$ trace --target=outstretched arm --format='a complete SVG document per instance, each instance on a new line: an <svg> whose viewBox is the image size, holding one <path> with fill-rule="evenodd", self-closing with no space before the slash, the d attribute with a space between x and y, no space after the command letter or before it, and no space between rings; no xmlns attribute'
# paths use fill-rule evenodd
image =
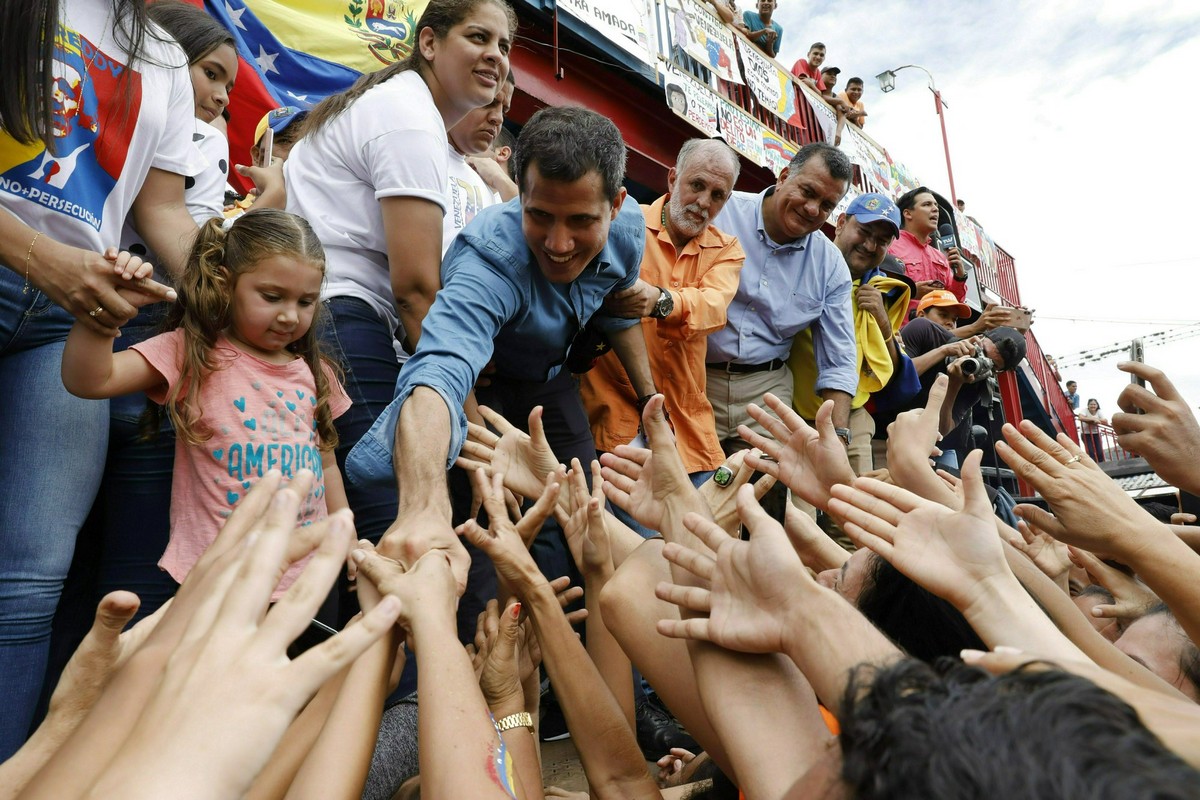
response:
<svg viewBox="0 0 1200 800"><path fill-rule="evenodd" d="M519 535L505 513L502 495L503 478L499 474L488 479L478 470L473 477L489 517L489 529L485 531L472 521L461 527L464 535L491 558L533 619L543 656L543 661L560 702L592 791L600 798L656 798L661 796L646 769L635 739L617 702L608 690L594 664L572 629L553 590L534 562Z"/></svg>
<svg viewBox="0 0 1200 800"><path fill-rule="evenodd" d="M432 797L515 798L511 764L493 724L468 655L458 641L454 611L456 599L454 576L445 553L434 550L421 557L410 569L377 554L360 549L350 555L358 564L359 576L372 582L381 592L399 598L402 609L399 623L407 630L418 660L420 707L418 735L421 742L419 756L422 791Z"/></svg>

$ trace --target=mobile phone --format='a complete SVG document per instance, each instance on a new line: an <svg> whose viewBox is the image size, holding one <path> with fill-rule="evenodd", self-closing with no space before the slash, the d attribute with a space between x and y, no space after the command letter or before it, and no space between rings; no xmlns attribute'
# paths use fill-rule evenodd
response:
<svg viewBox="0 0 1200 800"><path fill-rule="evenodd" d="M945 285L942 281L938 280L934 280L930 282L932 286L938 289L944 289Z"/></svg>
<svg viewBox="0 0 1200 800"><path fill-rule="evenodd" d="M1144 340L1141 338L1136 338L1131 342L1130 351L1130 360L1139 363L1144 363ZM1145 387L1145 379L1135 374L1131 376L1131 382L1140 386Z"/></svg>
<svg viewBox="0 0 1200 800"><path fill-rule="evenodd" d="M261 167L270 167L273 155L273 146L274 130L268 126L259 143L260 151L260 156L256 166Z"/></svg>

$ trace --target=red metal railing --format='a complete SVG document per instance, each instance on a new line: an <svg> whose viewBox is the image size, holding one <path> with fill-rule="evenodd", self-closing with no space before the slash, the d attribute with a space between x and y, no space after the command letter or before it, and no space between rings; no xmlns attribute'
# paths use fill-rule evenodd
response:
<svg viewBox="0 0 1200 800"><path fill-rule="evenodd" d="M1058 430L1064 432L1078 443L1079 441L1075 423L1076 418L1068 400L1059 386L1054 368L1048 362L1032 330L1025 332L1027 347L1027 360L1037 384L1034 389L1040 391L1042 403Z"/></svg>
<svg viewBox="0 0 1200 800"><path fill-rule="evenodd" d="M1108 424L1090 424L1077 419L1079 430L1077 440L1092 459L1100 463L1131 459L1138 457L1118 444L1114 429ZM1087 428L1093 428L1093 432L1089 433Z"/></svg>

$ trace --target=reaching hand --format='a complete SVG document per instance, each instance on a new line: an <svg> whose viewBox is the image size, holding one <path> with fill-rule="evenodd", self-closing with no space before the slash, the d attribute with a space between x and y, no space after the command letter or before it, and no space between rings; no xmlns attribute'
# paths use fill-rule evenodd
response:
<svg viewBox="0 0 1200 800"><path fill-rule="evenodd" d="M843 529L858 545L869 548L894 566L900 572L962 611L981 598L985 582L997 576L1011 576L979 469L982 452L977 450L968 455L962 469L966 497L964 511L956 512L899 488L870 479L857 479L852 486L836 486L830 510L846 520Z"/></svg>
<svg viewBox="0 0 1200 800"><path fill-rule="evenodd" d="M746 426L739 426L739 435L754 447L766 454L772 460L759 456L748 456L746 462L754 469L774 476L811 505L825 510L830 496L830 487L839 483L848 483L855 479L844 446L836 434L832 421L833 401L826 401L818 411L815 421L816 429L811 427L785 403L772 393L763 397L766 404L779 418L755 404L747 405L747 413L762 425L774 438L770 439L754 432Z"/></svg>
<svg viewBox="0 0 1200 800"><path fill-rule="evenodd" d="M448 557L444 551L430 550L408 569L401 563L371 550L359 548L351 551L351 558L356 562L360 580L364 577L373 584L380 593L400 600L397 622L410 632L421 618L434 617L453 621L457 597L454 576Z"/></svg>
<svg viewBox="0 0 1200 800"><path fill-rule="evenodd" d="M504 475L496 472L489 479L481 468L471 476L483 498L484 508L488 515L489 526L487 530L482 529L474 520L469 520L458 528L458 532L487 555L493 561L498 577L506 582L518 599L526 600L529 591L546 581L529 552L515 526L508 518L502 497Z"/></svg>
<svg viewBox="0 0 1200 800"><path fill-rule="evenodd" d="M520 602L512 602L505 607L502 613L498 613L498 605L494 599L488 603L485 611L480 614L480 618L487 621L477 629L476 642L477 655L482 655L479 677L480 688L490 709L507 714L524 709L524 699L521 685L519 665Z"/></svg>
<svg viewBox="0 0 1200 800"><path fill-rule="evenodd" d="M800 585L812 581L780 525L768 516L754 498L752 488L744 485L738 492L738 508L743 522L751 532L749 542L732 538L716 525L695 514L686 515L684 525L716 554L716 558L673 543L667 543L662 554L672 563L708 583L709 589L661 582L656 589L657 597L687 610L709 616L660 620L657 627L661 634L676 638L689 638L712 642L725 648L753 653L784 652L789 625L788 617L800 602Z"/></svg>
<svg viewBox="0 0 1200 800"><path fill-rule="evenodd" d="M900 474L912 469L923 468L927 473L929 456L937 451L936 445L942 438L939 428L941 411L948 387L948 378L944 375L938 375L930 389L925 407L912 409L899 414L888 428L888 459L889 469L900 481L906 478Z"/></svg>
<svg viewBox="0 0 1200 800"><path fill-rule="evenodd" d="M591 461L592 487L589 492L580 461L573 458L570 476L570 490L567 494L567 511L559 511L559 519L576 567L585 578L611 574L613 567L604 511L603 479L599 462Z"/></svg>
<svg viewBox="0 0 1200 800"><path fill-rule="evenodd" d="M515 516L510 514L510 519L514 520L515 527L527 548L531 547L550 515L558 509L558 498L562 484L557 473L548 476L540 494L534 504L523 515L519 509L519 504L516 505ZM512 511L509 492L505 489L505 501Z"/></svg>
<svg viewBox="0 0 1200 800"><path fill-rule="evenodd" d="M1072 563L1066 546L1028 520L1019 520L1017 528L1018 535L1008 537L1009 544L1029 558L1037 568L1064 590L1068 589L1068 574Z"/></svg>
<svg viewBox="0 0 1200 800"><path fill-rule="evenodd" d="M761 453L756 450L739 450L726 460L722 467L733 475L725 485L717 484L715 475L699 487L699 492L708 504L712 514L714 522L731 535L736 535L741 523L737 511L737 498L740 487L748 482L755 471L746 461L748 456L760 457ZM756 500L761 500L768 490L776 484L776 477L764 474L754 486Z"/></svg>
<svg viewBox="0 0 1200 800"><path fill-rule="evenodd" d="M443 554L450 563L459 595L465 590L470 564L470 556L443 514L436 510L431 509L397 519L381 538L378 548L380 554L412 568L428 552L437 551Z"/></svg>
<svg viewBox="0 0 1200 800"><path fill-rule="evenodd" d="M349 513L334 514L326 537L289 591L266 613L278 572L302 499L291 487L278 491L256 538L228 558L237 565L235 580L225 582L201 600L162 675L162 679L117 758L94 785L100 796L144 796L168 794L182 784L201 791L194 797L241 796L262 768L298 712L324 682L347 666L392 627L401 605L389 596L355 624L292 661L285 649L306 628L337 574L353 532ZM206 753L202 766L196 762L195 753Z"/></svg>
<svg viewBox="0 0 1200 800"><path fill-rule="evenodd" d="M1084 550L1069 547L1070 561L1087 572L1092 581L1105 589L1115 598L1112 604L1104 603L1095 605L1091 612L1094 617L1131 621L1143 615L1160 600L1155 593L1135 578L1109 566L1094 555Z"/></svg>
<svg viewBox="0 0 1200 800"><path fill-rule="evenodd" d="M1196 469L1195 454L1200 451L1200 425L1191 409L1164 372L1142 363L1122 362L1118 368L1146 380L1154 391L1135 384L1126 385L1117 399L1123 413L1113 414L1112 424L1120 446L1144 457L1157 474L1173 485L1195 494L1200 494L1200 469Z"/></svg>
<svg viewBox="0 0 1200 800"><path fill-rule="evenodd" d="M657 394L649 400L643 412L643 424L650 446L650 450L622 445L601 456L604 492L609 500L626 511L640 524L669 536L670 532L663 530L665 517L671 508L681 508L681 504L700 502L678 454L673 434L663 415L664 396Z"/></svg>
<svg viewBox="0 0 1200 800"><path fill-rule="evenodd" d="M1112 555L1126 553L1142 544L1147 536L1171 535L1169 531L1137 504L1072 441L1062 433L1056 442L1027 420L1022 422L1020 431L1007 423L1002 430L1006 441L996 443L996 453L1045 498L1055 515L1034 512L1033 518L1038 526L1058 540L1097 553ZM1029 520L1028 506L1018 506L1017 513Z"/></svg>
<svg viewBox="0 0 1200 800"><path fill-rule="evenodd" d="M478 411L500 435L473 423L468 423L468 438L455 465L472 472L477 469L484 469L487 475L501 473L505 475L507 488L524 497L534 497L540 494L548 476L560 465L545 436L542 420L542 406L534 407L528 418L529 434L524 433L499 414L486 406L479 406Z"/></svg>

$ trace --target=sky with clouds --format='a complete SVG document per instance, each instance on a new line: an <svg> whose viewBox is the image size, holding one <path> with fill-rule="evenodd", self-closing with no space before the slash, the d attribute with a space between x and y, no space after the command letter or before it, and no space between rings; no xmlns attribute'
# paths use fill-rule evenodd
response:
<svg viewBox="0 0 1200 800"><path fill-rule="evenodd" d="M789 66L818 39L828 45L827 65L842 68L840 87L851 75L864 78L868 132L925 183L949 196L943 149L934 103L924 74L912 69L899 72L896 91L882 95L874 75L903 64L920 64L932 72L947 104L946 121L957 194L990 235L1016 259L1023 304L1036 310L1034 331L1045 352L1060 357L1200 321L1200 255L1191 233L1200 227L1200 135L1200 2L1188 0L998 2L987 0L966 3L937 0L859 4L782 0L774 18L785 27L780 62ZM1167 371L1193 406L1200 405L1200 336L1147 348L1146 361ZM1116 396L1128 381L1112 357L1062 373L1078 381L1082 396L1098 398L1106 414L1116 410ZM738 8L752 8L750 0L739 0Z"/></svg>

